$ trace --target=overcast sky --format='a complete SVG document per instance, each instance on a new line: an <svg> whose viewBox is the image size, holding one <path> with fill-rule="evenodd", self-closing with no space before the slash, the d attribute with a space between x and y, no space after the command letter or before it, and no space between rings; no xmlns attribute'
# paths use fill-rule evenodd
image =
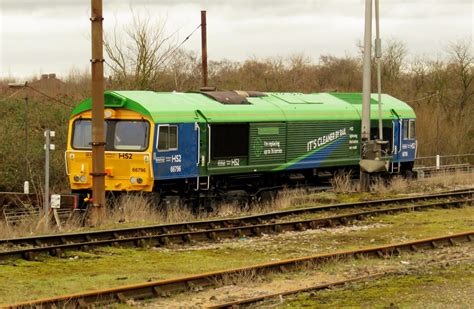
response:
<svg viewBox="0 0 474 309"><path fill-rule="evenodd" d="M166 20L167 32L178 31L179 39L184 39L200 22L200 9L208 10L208 49L210 60L230 59L235 60L244 60L250 57L272 57L303 53L316 61L323 54L341 55L357 53L356 43L363 38L364 0L213 0L201 1L179 0L104 0L105 29L110 32L116 24L129 24L132 18L131 3L135 14L147 14L157 20ZM90 0L0 0L0 77L13 76L30 76L36 74L54 72L65 76L72 68L85 70L89 67L90 49ZM410 55L428 54L434 56L441 55L449 42L464 39L473 40L474 16L473 0L381 0L381 27L382 39L395 38L405 42ZM183 47L200 54L200 31L196 33Z"/></svg>

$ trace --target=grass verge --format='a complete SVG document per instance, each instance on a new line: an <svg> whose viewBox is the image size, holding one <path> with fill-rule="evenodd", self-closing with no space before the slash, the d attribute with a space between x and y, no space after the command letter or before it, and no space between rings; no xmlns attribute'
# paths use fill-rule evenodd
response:
<svg viewBox="0 0 474 309"><path fill-rule="evenodd" d="M0 299L5 303L94 289L168 278L249 265L295 257L388 243L461 232L471 230L474 223L474 210L466 207L454 210L432 210L424 212L404 213L391 216L382 216L365 221L356 226L331 229L311 230L298 233L294 232L276 235L266 235L260 238L244 238L214 243L200 244L190 247L174 247L151 249L131 249L109 248L88 253L71 253L68 258L60 259L45 256L42 260L34 262L19 260L8 260L0 263Z"/></svg>
<svg viewBox="0 0 474 309"><path fill-rule="evenodd" d="M407 274L390 276L377 280L352 284L346 287L312 293L305 293L287 301L278 307L285 308L300 308L304 307L313 308L426 308L471 308L474 304L474 266L470 263L463 263L457 265L432 267L418 270Z"/></svg>

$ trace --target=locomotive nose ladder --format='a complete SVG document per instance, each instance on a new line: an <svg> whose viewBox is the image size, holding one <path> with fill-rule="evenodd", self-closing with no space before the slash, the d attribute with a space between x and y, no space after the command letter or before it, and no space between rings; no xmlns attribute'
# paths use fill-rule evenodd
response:
<svg viewBox="0 0 474 309"><path fill-rule="evenodd" d="M198 175L197 179L196 188L195 190L197 191L202 190L206 190L206 191L210 189L210 176L204 177L199 177ZM204 181L200 180L204 178Z"/></svg>

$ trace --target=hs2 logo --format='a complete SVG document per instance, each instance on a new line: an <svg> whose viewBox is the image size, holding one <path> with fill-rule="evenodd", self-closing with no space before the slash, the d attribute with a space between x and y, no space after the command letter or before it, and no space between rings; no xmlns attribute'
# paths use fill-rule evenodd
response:
<svg viewBox="0 0 474 309"><path fill-rule="evenodd" d="M133 154L131 153L120 153L119 155L119 159L131 160L133 156Z"/></svg>

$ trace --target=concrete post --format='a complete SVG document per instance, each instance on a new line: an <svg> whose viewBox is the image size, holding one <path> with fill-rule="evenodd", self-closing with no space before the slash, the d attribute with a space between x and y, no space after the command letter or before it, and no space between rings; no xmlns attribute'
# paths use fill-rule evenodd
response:
<svg viewBox="0 0 474 309"><path fill-rule="evenodd" d="M370 106L371 84L371 51L372 29L372 0L366 0L365 5L365 21L364 44L363 73L363 99L362 112L361 135L362 148L361 154L363 160L366 156L367 147L370 140ZM370 190L369 184L370 180L369 175L361 170L360 175L360 192L366 192Z"/></svg>

